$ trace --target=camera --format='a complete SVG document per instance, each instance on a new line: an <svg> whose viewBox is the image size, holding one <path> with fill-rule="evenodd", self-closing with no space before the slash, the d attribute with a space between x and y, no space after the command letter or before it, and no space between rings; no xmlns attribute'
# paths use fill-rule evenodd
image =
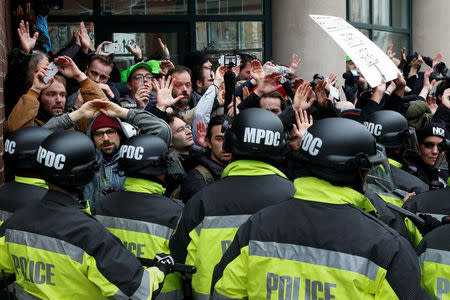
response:
<svg viewBox="0 0 450 300"><path fill-rule="evenodd" d="M436 64L431 75L430 76L429 80L431 81L434 80L438 81L446 79L448 82L450 78L450 71L446 66L444 62L438 62L440 63Z"/></svg>
<svg viewBox="0 0 450 300"><path fill-rule="evenodd" d="M314 80L310 82L310 85L312 88L314 90L316 86L317 85L319 80L324 80L324 76L323 76L319 74L314 74L313 79Z"/></svg>
<svg viewBox="0 0 450 300"><path fill-rule="evenodd" d="M221 66L232 67L240 65L241 61L241 59L239 55L223 55L219 58L219 62Z"/></svg>
<svg viewBox="0 0 450 300"><path fill-rule="evenodd" d="M351 80L355 81L358 80L360 76L358 72L355 70L350 70L350 71L343 73L342 77L346 80L353 81Z"/></svg>

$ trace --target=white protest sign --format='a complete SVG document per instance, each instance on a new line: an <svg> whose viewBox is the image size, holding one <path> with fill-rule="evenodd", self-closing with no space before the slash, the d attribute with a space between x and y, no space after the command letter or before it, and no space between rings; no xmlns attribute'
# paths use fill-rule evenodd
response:
<svg viewBox="0 0 450 300"><path fill-rule="evenodd" d="M363 34L347 22L339 17L319 15L310 15L311 18L335 41L354 62L364 76L370 86L375 87L381 84L382 79L389 81L396 79L399 71L392 61L382 50Z"/></svg>

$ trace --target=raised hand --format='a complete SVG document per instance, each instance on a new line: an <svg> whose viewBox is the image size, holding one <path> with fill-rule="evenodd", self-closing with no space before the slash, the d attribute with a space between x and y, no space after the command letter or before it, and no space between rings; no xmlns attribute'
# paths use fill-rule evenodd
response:
<svg viewBox="0 0 450 300"><path fill-rule="evenodd" d="M388 57L392 60L395 56L396 54L397 53L393 52L393 44L389 44L387 48L387 52L386 53Z"/></svg>
<svg viewBox="0 0 450 300"><path fill-rule="evenodd" d="M43 78L47 75L46 70L49 70L48 66L48 62L47 65L44 67L39 69L34 75L32 84L31 89L33 89L35 91L40 94L42 90L43 90L49 87L53 83L54 79L52 77L46 85L43 81Z"/></svg>
<svg viewBox="0 0 450 300"><path fill-rule="evenodd" d="M139 46L134 39L131 39L135 46L134 48L130 45L127 44L125 47L127 50L129 52L134 56L136 60L141 60L143 57L141 48Z"/></svg>
<svg viewBox="0 0 450 300"><path fill-rule="evenodd" d="M297 112L293 112L295 113L296 121L297 124L293 124L294 127L295 125L296 132L299 138L302 139L304 135L310 126L311 127L313 124L313 118L311 114L308 118L308 114L306 110L299 109L301 110Z"/></svg>
<svg viewBox="0 0 450 300"><path fill-rule="evenodd" d="M86 79L88 77L82 72L81 72L74 62L70 57L66 56L59 56L61 57L57 57L54 61L55 63L59 64L58 69L64 76L68 78L72 78L80 82Z"/></svg>
<svg viewBox="0 0 450 300"><path fill-rule="evenodd" d="M301 63L302 59L298 57L299 56L295 53L293 53L291 57L290 64L289 63L289 68L291 72L289 74L295 75L296 71L297 72L299 64Z"/></svg>
<svg viewBox="0 0 450 300"><path fill-rule="evenodd" d="M324 107L328 104L327 103L328 98L326 94L325 89L326 84L325 80L319 80L314 90L318 104L319 106Z"/></svg>
<svg viewBox="0 0 450 300"><path fill-rule="evenodd" d="M261 82L264 78L264 70L261 64L258 60L252 60L251 65L251 74L252 78L256 80L257 84L260 80Z"/></svg>
<svg viewBox="0 0 450 300"><path fill-rule="evenodd" d="M327 77L325 79L326 85L326 89L329 90L329 85L334 86L337 82L337 75L335 73L331 72L332 73L329 73Z"/></svg>
<svg viewBox="0 0 450 300"><path fill-rule="evenodd" d="M204 121L198 121L197 124L197 143L198 145L206 148L207 146L206 140L205 140L207 133L207 128Z"/></svg>
<svg viewBox="0 0 450 300"><path fill-rule="evenodd" d="M95 51L95 48L87 31L85 27L85 26L84 22L80 22L79 31L80 32L78 32L81 45L81 50L85 53L89 52L88 51L88 50Z"/></svg>
<svg viewBox="0 0 450 300"><path fill-rule="evenodd" d="M449 109L450 109L450 88L446 88L448 89L444 90L442 97L442 101L441 99L443 105Z"/></svg>
<svg viewBox="0 0 450 300"><path fill-rule="evenodd" d="M304 79L300 77L293 79L292 82L291 88L294 94L297 91L298 87L304 83Z"/></svg>
<svg viewBox="0 0 450 300"><path fill-rule="evenodd" d="M295 111L305 110L309 109L312 105L314 101L313 98L308 102L308 97L311 92L312 92L312 88L310 87L309 82L303 82L297 89L295 93L292 106Z"/></svg>
<svg viewBox="0 0 450 300"><path fill-rule="evenodd" d="M40 32L35 32L32 37L31 35L30 37L29 24L29 23L22 20L21 21L17 30L17 31L20 41L23 52L27 54L33 49L36 43L39 33Z"/></svg>
<svg viewBox="0 0 450 300"><path fill-rule="evenodd" d="M160 64L161 71L158 72L163 75L167 75L168 71L175 68L174 64L169 60L162 60Z"/></svg>
<svg viewBox="0 0 450 300"><path fill-rule="evenodd" d="M141 108L145 108L148 103L150 99L150 95L151 89L149 85L147 83L139 88L138 89L135 94L134 98L136 101L138 107Z"/></svg>
<svg viewBox="0 0 450 300"><path fill-rule="evenodd" d="M214 81L214 85L218 87L220 87L224 81L224 77L226 70L227 72L227 67L223 66L219 66L216 71Z"/></svg>
<svg viewBox="0 0 450 300"><path fill-rule="evenodd" d="M126 119L129 110L126 108L124 108L117 104L113 102L109 101L102 101L104 102L99 105L99 110L106 115L111 118L117 118ZM86 103L93 102L91 101L90 101Z"/></svg>
<svg viewBox="0 0 450 300"><path fill-rule="evenodd" d="M172 77L168 76L167 80L163 77L158 80L152 78L152 83L153 87L157 93L157 103L156 107L161 110L164 111L169 107L173 105L186 96L180 95L174 99L172 95L173 85Z"/></svg>
<svg viewBox="0 0 450 300"><path fill-rule="evenodd" d="M438 108L437 102L436 101L436 97L431 94L429 94L427 98L427 103L433 115L434 115Z"/></svg>
<svg viewBox="0 0 450 300"><path fill-rule="evenodd" d="M406 48L402 48L401 51L401 59L400 63L398 67L400 71L403 71L404 65L405 65L407 60L406 55Z"/></svg>
<svg viewBox="0 0 450 300"><path fill-rule="evenodd" d="M442 61L442 54L439 52L433 60L432 64L432 68L434 68L435 65Z"/></svg>
<svg viewBox="0 0 450 300"><path fill-rule="evenodd" d="M429 93L434 86L436 82L436 80L434 79L430 82L429 78L433 71L433 69L432 68L428 68L425 72L424 74L424 78L423 89L425 89L426 88Z"/></svg>
<svg viewBox="0 0 450 300"><path fill-rule="evenodd" d="M104 55L108 56L114 54L114 52L105 52L104 49L104 45L110 44L113 42L107 41L103 41L97 48L95 52L96 52L96 54L100 55Z"/></svg>
<svg viewBox="0 0 450 300"><path fill-rule="evenodd" d="M165 58L169 59L170 57L170 53L168 48L167 45L162 42L161 38L158 38L158 41L162 51L162 56Z"/></svg>

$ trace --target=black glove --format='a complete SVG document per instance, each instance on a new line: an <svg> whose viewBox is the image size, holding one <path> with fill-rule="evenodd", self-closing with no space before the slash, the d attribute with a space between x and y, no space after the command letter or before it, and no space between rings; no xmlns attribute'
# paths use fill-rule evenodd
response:
<svg viewBox="0 0 450 300"><path fill-rule="evenodd" d="M164 253L160 253L155 256L154 261L154 266L158 267L160 271L161 271L166 275L173 272L175 263L173 258L169 255Z"/></svg>
<svg viewBox="0 0 450 300"><path fill-rule="evenodd" d="M427 214L419 214L419 218L420 217L425 221L425 225L421 225L417 226L417 227L422 234L423 235L427 234L428 233L434 229L438 227L443 224L439 221L439 220L432 216Z"/></svg>

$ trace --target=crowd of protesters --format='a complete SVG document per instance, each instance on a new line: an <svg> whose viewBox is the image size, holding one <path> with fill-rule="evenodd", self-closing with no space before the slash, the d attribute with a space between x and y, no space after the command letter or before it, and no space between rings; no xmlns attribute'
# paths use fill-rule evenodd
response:
<svg viewBox="0 0 450 300"><path fill-rule="evenodd" d="M449 242L440 243L439 238L448 233L443 216L449 215L449 178L446 154L449 147L450 113L450 74L440 53L431 58L426 53L406 55L405 48L398 59L391 44L386 53L398 67L398 78L371 88L351 57L337 58L347 62L342 77L332 73L306 78L298 77L301 60L295 52L286 65L261 61L247 54L240 54L238 64L221 66L202 51L193 51L186 54L179 65L172 63L168 47L159 39L160 56L148 58L134 40L125 47L134 57L134 64L126 70L118 70L112 53L104 51L107 40L94 47L82 21L67 45L56 53L49 53L46 39L27 22L21 21L17 29L20 46L10 52L5 87L6 120L4 124L5 140L19 145L20 136L27 137L26 127L46 128L50 132L68 131L65 142L69 147L77 148L75 132L83 133L95 146L99 169L75 193L86 211L122 240L123 246L139 257L152 258L160 252L170 253L176 262L195 266L198 272L191 276L176 273L168 275L159 297L170 299L207 298L228 299L261 298L297 299L294 295L322 294L324 299L339 298L364 298L359 293L408 299L425 299L428 295L439 298L449 293L450 274L431 267L430 248L448 256ZM258 271L257 265L264 266L269 262L253 258L266 244L255 250L248 250L264 226L272 226L266 218L278 219L296 206L283 201L293 197L313 201L317 195L339 194L324 184L325 180L344 189L350 187L368 201L368 205L343 200L350 191L343 190L340 200L372 215L393 229L362 229L360 238L373 240L373 248L395 245L395 249L371 252L356 251L358 259L366 259L380 267L366 277L374 282L371 289L365 281L359 288L346 287L323 266L359 273L342 262L329 265L302 248L278 248L274 251L298 251L285 259L303 263L289 268L280 264ZM29 178L39 180L53 177L40 174L37 167L21 167L10 144L5 145L7 181L0 193L0 203L22 198L20 206L27 206L29 196L4 188L11 182L30 183ZM110 216L153 223L168 229L165 235L151 234L162 240L148 244L137 235L138 225L128 230L136 235L132 243L110 220ZM351 139L360 135L358 122L377 144L377 150L387 159L378 161L376 166L360 166L362 160L372 161L366 152L347 154L361 145ZM155 159L143 169L147 148L171 166L161 167ZM319 212L302 205L298 223L309 225L305 219ZM304 233L305 246L321 248L307 238L326 224L320 224ZM349 255L354 249L348 245L320 249ZM38 297L43 296L27 286L26 279L17 282L26 292ZM315 277L307 264L322 265L321 276ZM162 201L161 210L146 205L144 201ZM51 179L40 181L41 186L47 188L58 184ZM25 270L14 260L16 279ZM279 239L286 245L297 244L287 235ZM341 165L331 166L340 157L353 158ZM132 193L160 194L155 199L138 196ZM102 265L99 270L109 281L110 270ZM270 205L277 205L273 210L264 210L247 221L253 214ZM0 208L12 214L11 205L0 204ZM289 225L291 235L304 229ZM255 174L277 177L260 181ZM33 192L37 202L43 197L43 192ZM55 76L47 76L54 66L59 70ZM349 222L358 218L349 211ZM366 226L356 222L354 231ZM353 241L351 233L340 238ZM113 296L116 292L109 294L101 288L103 296ZM268 241L269 228L261 240ZM296 267L310 271L294 272ZM286 215L284 222L295 222ZM446 259L434 263L450 264ZM336 88L344 97L336 97ZM317 177L324 182L319 183L311 179ZM405 208L417 216L409 216ZM67 187L63 178L60 186ZM135 165L129 161L142 160ZM363 236L370 231L374 236ZM363 247L356 242L354 248ZM121 285L113 283L123 292Z"/></svg>

